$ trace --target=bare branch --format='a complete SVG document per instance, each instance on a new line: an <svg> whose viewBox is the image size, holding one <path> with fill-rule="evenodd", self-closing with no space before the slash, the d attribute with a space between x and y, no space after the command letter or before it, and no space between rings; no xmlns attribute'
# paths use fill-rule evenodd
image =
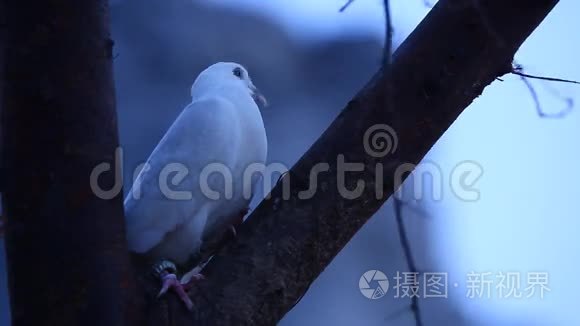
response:
<svg viewBox="0 0 580 326"><path fill-rule="evenodd" d="M523 72L523 66L519 65L515 65L511 72L511 73L515 75L517 75L528 78L548 81L559 82L567 83L578 84L580 85L580 82L572 80L558 78L550 77L538 76L527 74Z"/></svg>
<svg viewBox="0 0 580 326"><path fill-rule="evenodd" d="M559 90L552 86L552 83L545 81L541 81L540 79L540 84L554 97L558 98L558 99L566 104L566 108L573 108L575 104L574 98L569 96L562 95Z"/></svg>
<svg viewBox="0 0 580 326"><path fill-rule="evenodd" d="M394 201L395 215L402 247L408 266L410 272L417 273L417 272L407 236L402 218L401 203L397 196L393 196ZM385 33L385 38L384 59L383 61L384 67L388 67L391 63L392 41L393 30L390 12L389 0L384 0L385 24L386 28ZM412 296L410 308L414 316L416 322L416 326L422 326L421 316L420 313L417 296ZM390 91L391 85L387 85L388 88L387 93L387 102L389 106L393 106L392 95L392 91Z"/></svg>
<svg viewBox="0 0 580 326"><path fill-rule="evenodd" d="M384 53L383 64L386 66L390 65L393 48L393 30L392 21L391 17L390 10L389 0L384 0L385 24L385 40Z"/></svg>
<svg viewBox="0 0 580 326"><path fill-rule="evenodd" d="M401 203L397 196L393 196L394 201L395 215L401 244L408 266L410 272L415 273L417 272L407 236L402 218ZM392 41L393 30L390 12L389 0L384 0L385 24L386 28L385 33L385 37L384 58L383 63L384 67L388 67L391 63ZM414 316L416 322L416 326L422 326L421 316L418 303L418 298L412 295L410 308ZM391 85L387 85L387 102L389 106L393 106Z"/></svg>
<svg viewBox="0 0 580 326"><path fill-rule="evenodd" d="M567 83L580 84L580 82L557 78L547 77L543 77L530 75L523 72L523 66L518 64L514 64L510 73L514 74L519 76L521 80L526 86L535 104L536 111L539 116L543 118L552 118L557 119L562 118L566 116L572 111L573 107L573 100L568 98L563 99L566 103L566 107L563 109L555 113L546 113L542 108L539 98L535 89L531 82L527 78L542 80L542 81L563 82Z"/></svg>
<svg viewBox="0 0 580 326"><path fill-rule="evenodd" d="M402 215L402 202L397 196L393 196L393 200L394 212L397 224L398 233L399 235L400 241L408 267L409 272L413 273L418 276L419 271L417 270L405 227ZM411 303L410 308L413 314L415 321L416 326L423 326L422 322L420 310L418 302L418 296L411 296Z"/></svg>
<svg viewBox="0 0 580 326"><path fill-rule="evenodd" d="M355 1L353 0L348 0L339 10L339 12L343 12Z"/></svg>
<svg viewBox="0 0 580 326"><path fill-rule="evenodd" d="M429 8L433 8L434 5L437 0L423 0L423 3L425 7Z"/></svg>
<svg viewBox="0 0 580 326"><path fill-rule="evenodd" d="M419 215L419 217L429 218L430 216L429 214L422 206L418 205L412 204L412 202L408 202L402 201L400 196L397 198L402 206L402 208L404 208L409 211L411 211L418 215Z"/></svg>

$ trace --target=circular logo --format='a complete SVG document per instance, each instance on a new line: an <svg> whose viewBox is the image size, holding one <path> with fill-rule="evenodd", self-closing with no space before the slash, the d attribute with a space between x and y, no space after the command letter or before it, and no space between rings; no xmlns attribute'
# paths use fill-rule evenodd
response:
<svg viewBox="0 0 580 326"><path fill-rule="evenodd" d="M376 158L380 158L393 153L396 151L398 144L398 136L394 129L388 125L384 124L376 124L367 129L363 137L363 142L364 148L367 154Z"/></svg>
<svg viewBox="0 0 580 326"><path fill-rule="evenodd" d="M386 293L389 286L389 282L386 275L382 272L378 270L369 270L362 275L359 280L359 288L361 292L366 298L371 299L379 299L383 297Z"/></svg>

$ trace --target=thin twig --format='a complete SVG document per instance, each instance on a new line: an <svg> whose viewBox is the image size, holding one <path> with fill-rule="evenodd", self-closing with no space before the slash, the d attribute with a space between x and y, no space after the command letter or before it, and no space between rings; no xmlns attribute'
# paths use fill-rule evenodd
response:
<svg viewBox="0 0 580 326"><path fill-rule="evenodd" d="M523 77L534 79L550 81L567 83L578 84L580 85L580 82L572 80L563 79L559 78L548 77L538 76L527 74L520 71L514 70L510 72L515 75L517 75Z"/></svg>
<svg viewBox="0 0 580 326"><path fill-rule="evenodd" d="M553 96L566 103L566 106L571 108L574 107L574 100L572 97L568 97L561 94L557 89L552 86L552 84L546 81L540 81L542 86Z"/></svg>
<svg viewBox="0 0 580 326"><path fill-rule="evenodd" d="M408 265L409 271L417 275L417 270L410 248L409 241L408 241L402 217L401 209L402 205L399 199L395 196L393 196L394 202L395 214L401 243ZM383 65L386 67L391 64L393 30L391 20L389 0L384 0L385 22L385 43L383 55ZM416 326L422 326L422 322L418 302L418 297L412 294L410 307L415 319ZM387 91L388 101L388 105L393 105L391 98L392 93L390 87Z"/></svg>
<svg viewBox="0 0 580 326"><path fill-rule="evenodd" d="M535 89L529 80L524 76L520 76L520 78L524 83L528 89L532 98L534 102L537 113L540 117L547 118L563 118L571 111L573 107L571 106L566 107L565 109L555 113L548 113L544 112L541 106L537 93Z"/></svg>
<svg viewBox="0 0 580 326"><path fill-rule="evenodd" d="M547 118L562 118L572 111L574 103L571 98L566 98L564 99L567 105L564 109L558 112L550 114L543 111L536 90L528 79L536 79L544 81L560 82L576 84L580 84L580 82L558 78L537 76L524 73L523 70L523 66L516 63L512 68L511 73L519 76L529 90L531 96L534 101L537 113L540 117Z"/></svg>
<svg viewBox="0 0 580 326"><path fill-rule="evenodd" d="M429 8L433 8L434 4L433 2L432 4L430 0L423 0L424 7L425 6Z"/></svg>
<svg viewBox="0 0 580 326"><path fill-rule="evenodd" d="M402 204L400 199L394 198L394 207L395 215L397 222L397 227L400 234L400 239L402 248L403 248L408 265L409 270L412 272L417 272L417 270L413 256L411 251L409 242L407 237L406 230L402 218Z"/></svg>
<svg viewBox="0 0 580 326"><path fill-rule="evenodd" d="M406 209L407 211L411 211L415 213L421 217L429 218L430 217L428 212L423 209L420 205L415 205L411 203L413 202L407 201L403 201L401 196L400 196L396 198L398 199L402 209Z"/></svg>
<svg viewBox="0 0 580 326"><path fill-rule="evenodd" d="M527 78L543 80L548 81L561 82L565 83L580 84L580 82L578 81L564 79L551 77L548 77L532 75L524 73L524 69L523 65L519 64L518 63L514 61L511 71L512 74Z"/></svg>
<svg viewBox="0 0 580 326"><path fill-rule="evenodd" d="M403 220L402 215L402 205L401 200L393 196L394 205L394 209L401 246L404 252L405 259L406 259L409 271L415 275L418 275L418 273L412 253ZM416 326L422 326L422 323L420 311L418 303L418 296L412 294L410 308L414 316Z"/></svg>
<svg viewBox="0 0 580 326"><path fill-rule="evenodd" d="M342 12L346 10L355 0L348 0L339 10L339 12ZM424 7L425 6L429 8L433 8L434 4L435 3L431 3L431 0L423 0ZM436 2L437 0L433 1Z"/></svg>
<svg viewBox="0 0 580 326"><path fill-rule="evenodd" d="M407 313L409 308L408 307L405 307L397 309L396 310L387 315L384 319L385 321L390 322L394 320L396 320Z"/></svg>
<svg viewBox="0 0 580 326"><path fill-rule="evenodd" d="M399 200L396 195L393 196L395 212L400 240L408 265L409 271L417 275L417 270L410 248L402 218L401 208L402 206L400 199ZM391 63L392 48L393 30L391 22L390 7L389 0L384 0L385 24L385 44L383 52L383 67L388 67ZM417 296L412 295L410 308L414 316L415 320L416 326L422 326L422 325ZM387 94L388 105L393 105L391 94L392 94L391 87L386 90Z"/></svg>
<svg viewBox="0 0 580 326"><path fill-rule="evenodd" d="M339 12L342 12L346 10L354 1L355 0L348 0L347 3L344 4L339 10Z"/></svg>
<svg viewBox="0 0 580 326"><path fill-rule="evenodd" d="M385 66L389 66L391 62L391 58L393 50L393 30L391 17L390 13L390 9L389 0L384 0L385 24L385 42L383 56L383 61Z"/></svg>

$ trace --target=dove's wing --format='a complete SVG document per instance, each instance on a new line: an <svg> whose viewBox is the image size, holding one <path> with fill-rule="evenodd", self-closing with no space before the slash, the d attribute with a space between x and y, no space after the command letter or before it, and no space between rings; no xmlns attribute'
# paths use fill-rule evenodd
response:
<svg viewBox="0 0 580 326"><path fill-rule="evenodd" d="M232 149L240 147L235 143L239 140L240 128L236 114L235 106L230 102L221 98L208 98L193 102L185 108L167 132L153 152L144 168L140 173L125 201L125 207L127 230L127 240L132 251L143 253L148 251L160 243L169 232L177 230L183 225L190 224L198 211L211 200L201 193L199 183L199 176L204 167L209 164L218 162L230 167L235 163L238 152ZM209 178L210 188L215 189L223 186ZM187 176L182 177L187 170Z"/></svg>

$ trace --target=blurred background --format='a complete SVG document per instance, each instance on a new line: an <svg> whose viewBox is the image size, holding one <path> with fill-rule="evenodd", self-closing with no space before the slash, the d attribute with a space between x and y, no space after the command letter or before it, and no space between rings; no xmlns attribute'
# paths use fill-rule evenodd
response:
<svg viewBox="0 0 580 326"><path fill-rule="evenodd" d="M580 227L576 205L580 196L579 107L558 119L540 118L527 86L516 76L507 76L486 89L443 136L423 161L437 167L440 179L425 183L421 199L413 198L413 180L405 183L403 217L418 270L423 273L444 273L447 277L447 297L425 298L420 276L419 303L424 325L580 325L576 304L580 286L575 277L580 265L580 243L576 234ZM196 1L186 0L112 0L111 6L120 135L125 157L125 191L129 190L133 168L144 161L189 99L189 87L199 72L216 61L234 61L244 64L271 104L263 113L269 140L269 161L291 166L317 138L352 97L380 67L385 25L382 0L356 0L343 14L338 12L346 0L289 1L229 0ZM394 217L390 199L316 280L299 304L283 318L280 325L414 325L409 298L396 293L396 275L408 271ZM578 41L580 1L562 0L522 47L515 58L529 73L580 80L580 45ZM391 0L395 46L401 43L431 8L421 0ZM555 113L580 100L580 86L531 80L544 112ZM467 201L454 193L450 179L455 166L467 161L473 161L483 174L472 187L478 191L478 200ZM367 270L381 270L391 282L384 296L371 300L361 294L358 281ZM9 325L3 245L0 241L0 325ZM501 296L501 275L518 275L521 281L510 285L524 294L521 298ZM540 273L548 278L541 283L547 288L542 299L538 287L534 296L527 298L528 277ZM486 280L474 295L474 279Z"/></svg>

